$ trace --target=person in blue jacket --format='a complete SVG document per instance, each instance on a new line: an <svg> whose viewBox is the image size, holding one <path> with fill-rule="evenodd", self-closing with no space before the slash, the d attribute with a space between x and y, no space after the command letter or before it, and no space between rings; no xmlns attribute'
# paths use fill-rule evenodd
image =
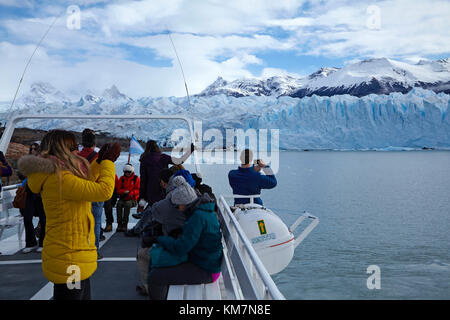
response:
<svg viewBox="0 0 450 320"><path fill-rule="evenodd" d="M181 164L177 164L179 165L175 165L170 168L174 174L173 175L174 177L179 176L183 176L183 177L189 185L193 188L195 187L196 183L190 172L184 168L185 167Z"/></svg>
<svg viewBox="0 0 450 320"><path fill-rule="evenodd" d="M207 192L199 197L194 190L181 175L173 179L176 188L170 193L171 201L178 206L178 210L183 211L187 218L182 230L182 235L176 238L169 236L158 236L157 241L150 250L150 267L148 279L149 300L166 300L169 285L194 284L210 283L216 281L220 276L223 253L220 225L215 210L215 201Z"/></svg>
<svg viewBox="0 0 450 320"><path fill-rule="evenodd" d="M278 184L275 176L269 166L268 166L261 160L257 160L257 164L252 166L253 152L246 148L241 154L240 158L242 163L238 169L230 171L228 175L230 185L233 190L233 194L238 195L256 195L261 193L261 189L272 189ZM243 204L250 203L250 198L236 198L233 204ZM263 205L261 198L255 198L254 202L258 204ZM264 171L265 175L260 174L261 169Z"/></svg>

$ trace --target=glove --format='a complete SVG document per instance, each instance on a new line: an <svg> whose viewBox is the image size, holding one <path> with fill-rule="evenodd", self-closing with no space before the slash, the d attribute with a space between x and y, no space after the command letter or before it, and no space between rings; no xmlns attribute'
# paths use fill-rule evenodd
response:
<svg viewBox="0 0 450 320"><path fill-rule="evenodd" d="M104 144L101 148L98 153L98 156L96 161L100 164L103 159L105 153L111 146L111 144L109 143L105 143L107 144Z"/></svg>
<svg viewBox="0 0 450 320"><path fill-rule="evenodd" d="M99 154L99 155L97 160L99 164L102 160L109 160L113 162L117 160L120 155L121 149L121 147L119 143L115 142L112 146L104 145L99 152ZM103 148L105 148L101 154L100 151L101 152Z"/></svg>
<svg viewBox="0 0 450 320"><path fill-rule="evenodd" d="M195 149L195 147L193 143L191 143L191 154Z"/></svg>
<svg viewBox="0 0 450 320"><path fill-rule="evenodd" d="M0 158L1 164L2 162L5 166L7 164L7 160L6 160L5 156L1 150L0 152Z"/></svg>

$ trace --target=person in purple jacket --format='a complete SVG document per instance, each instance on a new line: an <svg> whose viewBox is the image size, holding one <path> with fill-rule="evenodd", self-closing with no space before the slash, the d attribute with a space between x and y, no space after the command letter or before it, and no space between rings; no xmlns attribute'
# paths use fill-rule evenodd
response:
<svg viewBox="0 0 450 320"><path fill-rule="evenodd" d="M246 148L241 154L240 158L242 163L240 167L236 170L231 170L228 175L230 185L233 190L233 194L238 195L256 195L261 193L261 189L272 189L278 184L275 176L271 169L261 159L257 160L257 164L252 166L253 152ZM246 198L236 198L233 204L243 204L250 203L250 199ZM263 205L261 198L255 198L254 202L258 204ZM261 169L264 171L265 175L260 174Z"/></svg>
<svg viewBox="0 0 450 320"><path fill-rule="evenodd" d="M155 140L149 140L146 145L146 149L140 158L140 177L141 181L139 193L139 204L138 213L144 209L142 205L144 199L148 206L150 206L159 201L165 198L165 192L160 185L160 174L162 170L168 168L169 165L175 162L178 164L183 163L190 155L194 150L193 144L191 144L191 149L186 152L181 158L174 158L161 152L160 148Z"/></svg>

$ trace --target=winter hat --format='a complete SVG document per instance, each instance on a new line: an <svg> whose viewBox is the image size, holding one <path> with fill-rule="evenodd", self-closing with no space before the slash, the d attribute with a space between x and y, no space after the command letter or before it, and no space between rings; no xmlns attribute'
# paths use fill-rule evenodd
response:
<svg viewBox="0 0 450 320"><path fill-rule="evenodd" d="M123 172L130 171L133 173L134 173L134 169L132 165L130 164L126 164L125 166L124 164L123 171Z"/></svg>
<svg viewBox="0 0 450 320"><path fill-rule="evenodd" d="M197 199L197 195L195 191L186 181L182 176L177 176L173 178L173 184L175 188L171 193L171 202L177 205L186 205L191 203Z"/></svg>

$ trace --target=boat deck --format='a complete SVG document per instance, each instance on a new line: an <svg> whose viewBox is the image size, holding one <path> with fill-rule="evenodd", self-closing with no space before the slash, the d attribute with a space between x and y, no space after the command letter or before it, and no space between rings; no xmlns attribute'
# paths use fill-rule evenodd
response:
<svg viewBox="0 0 450 320"><path fill-rule="evenodd" d="M125 237L123 233L115 233L115 225L113 231L104 234L107 240L100 242L100 252L104 258L98 261L97 269L90 279L91 287L91 296L93 300L146 300L147 297L139 295L136 291L136 286L139 282L139 273L136 262L136 255L139 244L139 238L135 237ZM51 299L53 292L53 285L44 277L41 267L41 253L34 252L26 254L19 251L11 255L0 255L0 281L1 285L0 296L0 300L20 300L37 299L44 300Z"/></svg>

